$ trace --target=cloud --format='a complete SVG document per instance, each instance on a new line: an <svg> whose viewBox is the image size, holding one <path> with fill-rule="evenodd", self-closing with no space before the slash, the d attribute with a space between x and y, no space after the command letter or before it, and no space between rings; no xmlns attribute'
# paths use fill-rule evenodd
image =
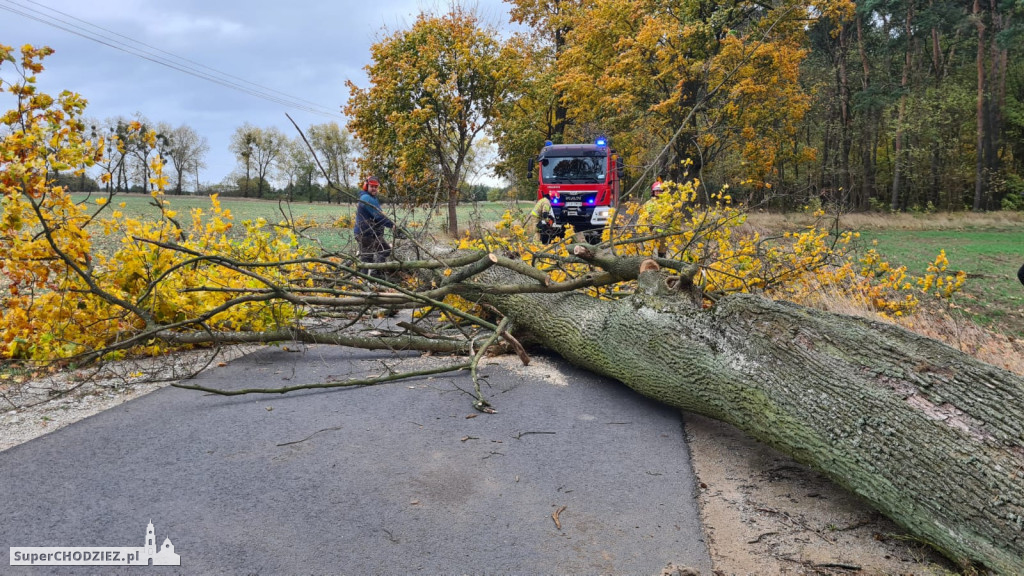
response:
<svg viewBox="0 0 1024 576"><path fill-rule="evenodd" d="M348 97L345 79L364 87L368 85L363 68L370 60L370 45L388 31L410 26L419 10L444 11L446 4L437 0L387 0L327 3L308 0L251 0L245 4L204 0L177 0L173 3L133 0L39 0L64 14L55 15L67 25L48 25L33 18L0 10L0 43L16 46L27 43L52 46L57 52L45 62L47 70L39 76L41 90L54 95L65 88L79 93L89 101L87 117L102 119L139 113L154 122L190 125L209 140L211 149L202 181L218 182L237 165L229 149L230 135L245 122L264 127L274 126L295 137L295 131L284 114L288 112L303 129L315 123L346 121L338 116ZM478 0L482 14L500 23L507 10L501 0ZM287 106L272 97L284 94L330 112L329 116L313 113L304 106ZM12 0L39 13L47 12L32 0ZM12 107L9 94L0 93L0 112ZM178 68L158 65L154 60L174 62ZM204 74L223 81L219 83L198 78ZM82 37L86 28L92 32L93 41ZM253 92L270 93L269 99Z"/></svg>
<svg viewBox="0 0 1024 576"><path fill-rule="evenodd" d="M151 18L144 21L147 36L161 37L162 40L177 43L187 39L202 37L207 41L218 38L229 39L239 39L251 36L251 32L242 23L213 17L196 17L183 14L172 14L155 18Z"/></svg>

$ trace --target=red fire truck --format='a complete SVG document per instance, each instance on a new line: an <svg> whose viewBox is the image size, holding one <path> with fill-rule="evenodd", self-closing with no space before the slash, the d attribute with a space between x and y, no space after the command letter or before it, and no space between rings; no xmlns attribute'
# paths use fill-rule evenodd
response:
<svg viewBox="0 0 1024 576"><path fill-rule="evenodd" d="M565 144L557 145L547 142L535 161L538 169L534 173L534 159L529 162L530 175L539 177L538 200L546 192L550 194L554 224L546 235L542 229L542 238L545 242L561 234L568 223L578 232L583 232L588 242L596 243L600 240L601 230L608 222L611 208L615 206L618 199L623 168L621 160L609 146L606 138L600 137L590 144Z"/></svg>

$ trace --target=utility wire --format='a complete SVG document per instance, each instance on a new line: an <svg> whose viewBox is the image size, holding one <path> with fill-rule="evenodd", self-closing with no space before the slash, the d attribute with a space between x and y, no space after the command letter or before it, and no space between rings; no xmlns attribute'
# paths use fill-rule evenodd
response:
<svg viewBox="0 0 1024 576"><path fill-rule="evenodd" d="M320 115L341 118L342 116L321 105L249 81L173 54L51 8L32 0L26 1L106 33L123 38L131 43L123 42L64 19L46 14L30 6L11 0L0 0L0 9L25 17L129 54L201 79L288 107ZM157 53L165 54L179 62L176 62Z"/></svg>
<svg viewBox="0 0 1024 576"><path fill-rule="evenodd" d="M226 73L207 66L197 61L186 58L157 47L124 35L116 31L96 25L74 15L52 8L34 0L21 0L50 11L70 18L87 26L124 39L128 41L162 53L183 62L238 81L246 83L259 89L277 93L299 102L303 102L312 107L328 110L315 102L294 96L290 94L251 82L243 78ZM9 3L17 4L17 0L3 0ZM80 26L70 25L81 30Z"/></svg>
<svg viewBox="0 0 1024 576"><path fill-rule="evenodd" d="M212 68L201 63L174 54L159 48L131 38L114 31L88 22L66 13L46 6L33 0L22 0L46 9L89 26L158 52L180 61L238 81L249 85L261 90L279 94L291 100L307 104L313 107L322 109L330 113L330 109L311 101L296 97L280 91L254 83L246 79ZM16 3L15 0L4 0L10 3Z"/></svg>
<svg viewBox="0 0 1024 576"><path fill-rule="evenodd" d="M295 108L317 114L336 117L340 116L319 105L312 106L301 104L301 100L279 92L283 97L268 93L267 90L276 91L251 83L254 89L196 69L190 66L173 62L152 53L103 36L66 21L39 13L31 8L14 3L9 0L0 0L10 4L14 4L15 8L0 4L0 8L25 17L66 31L104 45L199 78L289 107ZM57 22L47 20L51 18ZM225 74L214 70L218 74ZM78 28L78 32L72 28Z"/></svg>

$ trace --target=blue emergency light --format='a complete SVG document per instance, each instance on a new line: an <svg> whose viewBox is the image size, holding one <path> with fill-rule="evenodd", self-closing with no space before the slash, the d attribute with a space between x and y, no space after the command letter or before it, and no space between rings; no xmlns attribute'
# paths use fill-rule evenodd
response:
<svg viewBox="0 0 1024 576"><path fill-rule="evenodd" d="M604 147L607 146L607 138L603 136L599 136L595 141L595 144L600 147Z"/></svg>

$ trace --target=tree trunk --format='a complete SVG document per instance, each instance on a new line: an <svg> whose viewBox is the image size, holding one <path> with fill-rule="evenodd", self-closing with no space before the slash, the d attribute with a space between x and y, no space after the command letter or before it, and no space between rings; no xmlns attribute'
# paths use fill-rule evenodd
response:
<svg viewBox="0 0 1024 576"><path fill-rule="evenodd" d="M1024 378L978 361L954 349L892 325L818 311L749 295L728 296L706 311L697 309L667 288L660 271L641 273L637 295L618 301L599 300L577 293L554 295L532 294L480 296L512 318L517 328L577 365L619 380L644 395L682 409L719 419L819 470L954 559L976 561L1005 574L1024 574L1024 420Z"/></svg>
<svg viewBox="0 0 1024 576"><path fill-rule="evenodd" d="M245 181L243 192L243 197L248 198L249 187L250 177L250 163L247 157L246 162L246 166Z"/></svg>
<svg viewBox="0 0 1024 576"><path fill-rule="evenodd" d="M547 139L557 143L564 143L566 138L564 136L566 127L568 114L568 110L564 102L564 98L563 90L555 90L554 113L554 122ZM565 37L569 30L559 26L555 31L555 51L556 65L563 52L565 45Z"/></svg>
<svg viewBox="0 0 1024 576"><path fill-rule="evenodd" d="M977 40L978 44L976 60L977 74L976 119L976 153L975 176L975 191L973 205L973 211L980 211L983 205L985 193L984 155L985 135L985 75L984 70L985 50L984 36L985 26L979 0L974 0L972 14L975 20L978 36Z"/></svg>
<svg viewBox="0 0 1024 576"><path fill-rule="evenodd" d="M822 157L820 175L817 187L819 189L828 189L834 182L834 171L832 167L833 162L831 153L834 147L833 138L833 128L832 119L834 115L834 107L829 104L828 120L825 124L822 137Z"/></svg>
<svg viewBox="0 0 1024 576"><path fill-rule="evenodd" d="M1005 30L1005 23L996 0L990 0L989 9L991 20L991 27L989 35L989 71L986 82L985 133L985 174L990 180L1000 175L1000 150L1002 144L1004 125L1002 110L1005 104L1006 80L1006 66L1007 52L1005 48L1001 47L998 38ZM1000 205L999 187L990 187L986 199L985 209L998 209Z"/></svg>
<svg viewBox="0 0 1024 576"><path fill-rule="evenodd" d="M931 185L928 189L926 194L927 200L933 207L938 208L940 204L939 192L941 188L941 173L942 169L941 156L941 122L940 127L932 138L930 162ZM936 91L941 93L942 82L945 76L945 66L940 41L940 30L933 26L931 30L932 50L932 68L935 80ZM934 9L933 2L929 2L929 7Z"/></svg>
<svg viewBox="0 0 1024 576"><path fill-rule="evenodd" d="M852 144L852 114L850 102L850 91L847 67L849 25L844 23L840 25L837 39L838 43L838 85L840 112L840 174L839 185L842 191L835 191L835 199L839 201L850 193L852 185L850 166L850 156Z"/></svg>
<svg viewBox="0 0 1024 576"><path fill-rule="evenodd" d="M449 189L448 212L449 235L453 238L458 238L459 234L457 210L459 194L458 186L450 186Z"/></svg>
<svg viewBox="0 0 1024 576"><path fill-rule="evenodd" d="M914 4L911 1L908 5L905 23L906 45L905 58L901 82L901 93L896 126L896 132L894 145L893 178L891 201L891 210L896 211L900 208L901 169L904 126L909 74L912 62L913 43L912 26Z"/></svg>
<svg viewBox="0 0 1024 576"><path fill-rule="evenodd" d="M854 204L857 209L865 209L870 205L869 200L875 197L875 153L876 145L874 128L877 124L878 107L874 105L867 107L864 114L864 134L861 142L862 178L860 200ZM862 84L862 90L865 95L870 95L870 62L867 56L863 34L862 16L858 15L856 21L859 52L863 69Z"/></svg>

